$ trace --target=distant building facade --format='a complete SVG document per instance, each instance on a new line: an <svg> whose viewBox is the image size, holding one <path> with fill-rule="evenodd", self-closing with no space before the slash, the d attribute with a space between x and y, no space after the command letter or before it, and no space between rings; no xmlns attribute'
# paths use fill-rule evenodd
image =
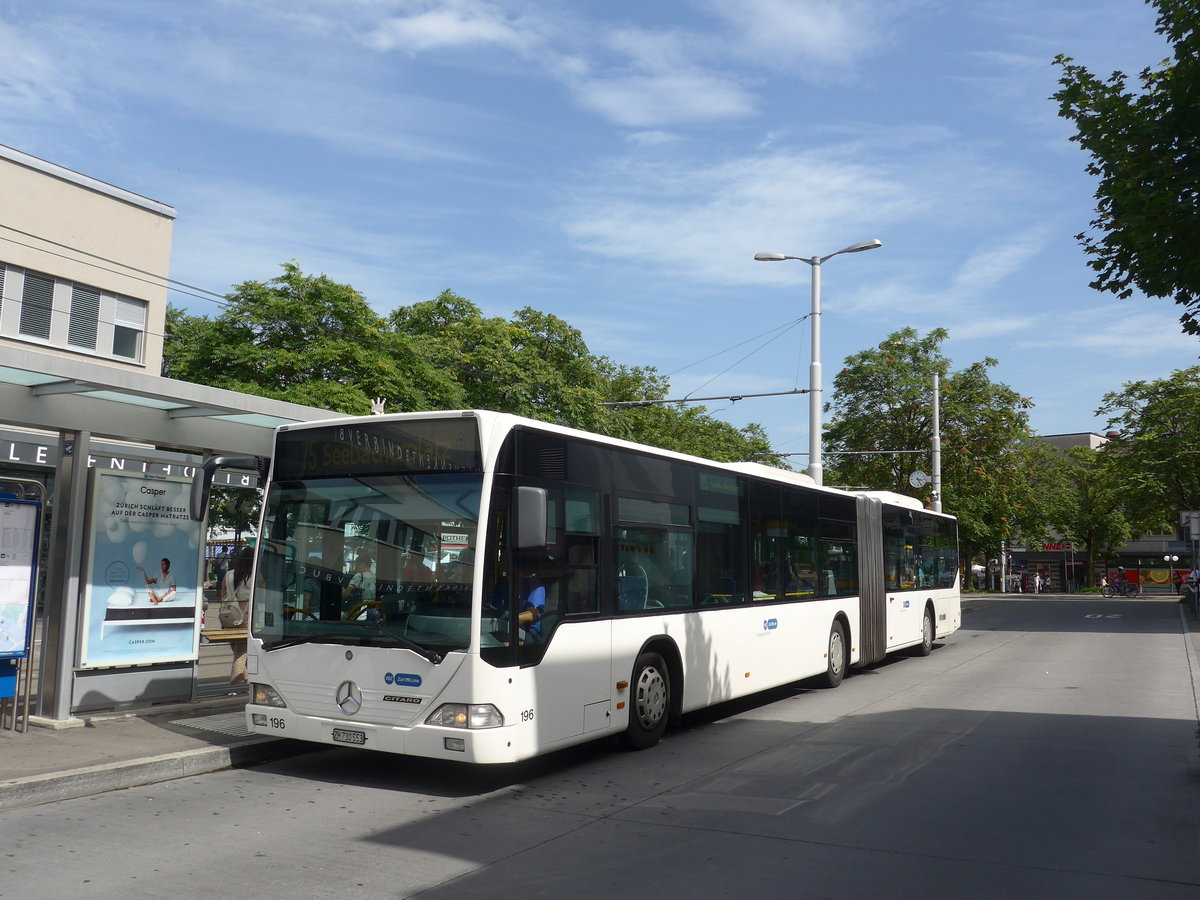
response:
<svg viewBox="0 0 1200 900"><path fill-rule="evenodd" d="M1102 578L1113 579L1118 566L1123 567L1129 579L1143 586L1143 590L1151 592L1174 592L1177 572L1186 574L1192 563L1191 547L1180 533L1168 533L1156 535L1146 535L1115 549L1113 556L1097 562L1098 569L1091 572L1085 571L1084 548L1076 548L1069 542L1056 537L1044 542L1009 548L1012 586L1028 591L1034 590L1038 573L1048 580L1047 590L1056 592L1071 588L1097 586ZM1044 441L1059 450L1080 446L1098 449L1110 441L1109 436L1089 432L1042 436Z"/></svg>

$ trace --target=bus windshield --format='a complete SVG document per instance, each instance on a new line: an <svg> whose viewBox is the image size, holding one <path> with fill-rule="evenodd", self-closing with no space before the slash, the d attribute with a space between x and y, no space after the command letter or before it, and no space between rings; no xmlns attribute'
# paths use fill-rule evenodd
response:
<svg viewBox="0 0 1200 900"><path fill-rule="evenodd" d="M268 491L250 628L268 651L305 642L407 648L436 662L449 651L465 650L470 642L471 589L482 484L481 474L366 475L274 482Z"/></svg>

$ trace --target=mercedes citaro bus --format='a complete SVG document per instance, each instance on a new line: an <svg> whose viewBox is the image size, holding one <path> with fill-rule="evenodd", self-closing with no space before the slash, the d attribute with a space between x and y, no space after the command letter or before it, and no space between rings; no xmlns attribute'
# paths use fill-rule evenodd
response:
<svg viewBox="0 0 1200 900"><path fill-rule="evenodd" d="M337 419L278 427L271 458L213 457L196 473L192 515L203 518L214 471L259 465L266 478L248 627L250 692L246 718L254 733L476 763L507 763L604 736L619 735L633 748L650 748L679 714L813 676L834 688L852 666L869 664L906 647L924 655L961 624L956 521L901 495L820 488L804 475L755 464L724 464L504 414L482 411L447 411Z"/></svg>

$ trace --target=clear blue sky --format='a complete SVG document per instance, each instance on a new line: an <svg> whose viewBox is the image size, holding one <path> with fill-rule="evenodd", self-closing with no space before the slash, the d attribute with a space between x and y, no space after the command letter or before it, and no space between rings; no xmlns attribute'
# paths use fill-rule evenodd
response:
<svg viewBox="0 0 1200 900"><path fill-rule="evenodd" d="M880 238L884 248L832 260L823 267L823 355L826 390L843 359L904 326L950 330L945 349L956 369L989 355L1000 360L992 376L1033 398L1032 424L1041 433L1101 430L1092 414L1105 391L1195 364L1200 344L1180 332L1172 302L1096 294L1075 237L1092 217L1094 185L1049 95L1057 88L1053 56L1063 51L1097 72L1136 72L1168 55L1141 0L638 0L205 0L0 0L0 142L176 207L173 278L222 293L243 280L273 278L287 259L358 288L380 313L452 289L497 316L530 304L579 327L593 352L674 375L672 396L776 391L808 386L809 332L805 322L755 354L756 338L808 312L810 269L805 263L755 264L755 251L821 256L862 239ZM782 452L807 449L807 398L802 395L708 404L732 423L761 422ZM217 314L216 304L174 293L172 301L194 313Z"/></svg>

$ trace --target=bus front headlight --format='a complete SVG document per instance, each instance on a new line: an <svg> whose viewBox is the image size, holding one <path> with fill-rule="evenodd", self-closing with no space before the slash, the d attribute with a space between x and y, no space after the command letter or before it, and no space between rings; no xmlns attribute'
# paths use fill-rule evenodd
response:
<svg viewBox="0 0 1200 900"><path fill-rule="evenodd" d="M286 708L286 704L283 699L270 685L261 683L255 683L251 685L250 695L251 699L250 702L257 705Z"/></svg>
<svg viewBox="0 0 1200 900"><path fill-rule="evenodd" d="M505 718L493 704L463 704L451 703L442 705L427 717L425 724L438 726L469 729L493 728L503 726Z"/></svg>

